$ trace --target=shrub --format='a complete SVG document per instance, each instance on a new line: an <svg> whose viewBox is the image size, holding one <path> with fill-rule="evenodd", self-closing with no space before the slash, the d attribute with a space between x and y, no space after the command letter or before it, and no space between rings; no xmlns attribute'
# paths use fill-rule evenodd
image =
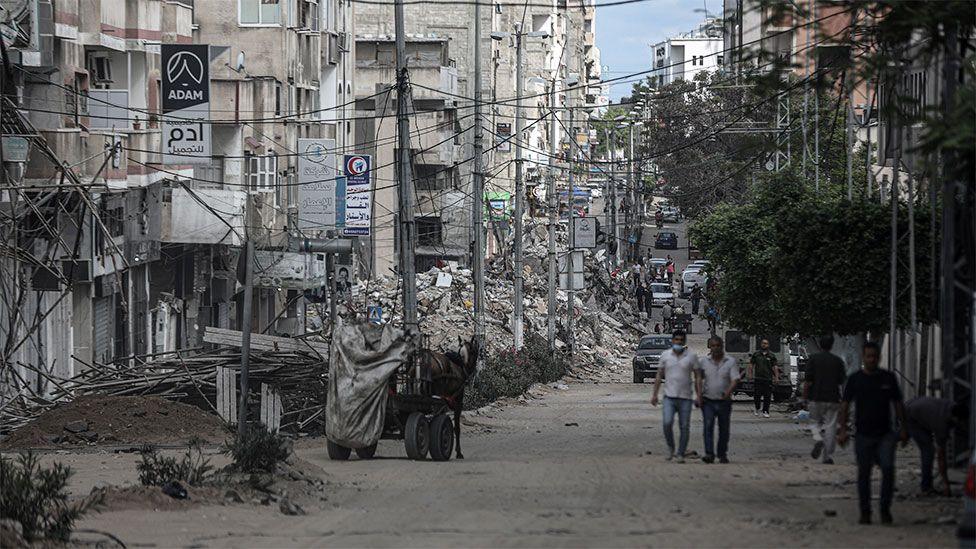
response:
<svg viewBox="0 0 976 549"><path fill-rule="evenodd" d="M202 453L200 440L191 440L190 445L183 457L179 461L174 457L160 455L155 448L148 446L143 447L141 451L141 461L137 465L140 483L147 486L161 486L171 481L182 481L195 486L199 486L207 482L212 475L213 471L209 458L205 458Z"/></svg>
<svg viewBox="0 0 976 549"><path fill-rule="evenodd" d="M287 459L291 452L290 443L285 437L269 431L262 425L246 427L243 435L236 434L232 440L225 445L225 451L232 457L236 470L245 473L255 473L260 472L273 473L277 464Z"/></svg>
<svg viewBox="0 0 976 549"><path fill-rule="evenodd" d="M28 453L19 456L16 460L0 456L0 516L20 522L25 540L36 540L44 538L67 542L77 520L103 502L103 494L97 491L80 502L69 504L66 483L73 473L70 468L55 462L50 469L42 469L36 455Z"/></svg>
<svg viewBox="0 0 976 549"><path fill-rule="evenodd" d="M526 391L535 382L547 383L558 380L566 373L569 363L565 354L551 351L545 338L535 333L529 333L526 338L521 352L517 353L512 349L506 349L486 357L485 365L476 377L465 396L465 406L470 409L479 407L503 397L517 397Z"/></svg>

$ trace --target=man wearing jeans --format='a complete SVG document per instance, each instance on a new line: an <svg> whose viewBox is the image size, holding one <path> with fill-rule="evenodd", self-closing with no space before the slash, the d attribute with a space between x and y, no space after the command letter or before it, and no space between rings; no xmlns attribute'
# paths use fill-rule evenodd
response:
<svg viewBox="0 0 976 549"><path fill-rule="evenodd" d="M686 348L686 334L682 331L674 331L672 338L672 348L663 352L660 357L651 402L652 406L658 406L658 395L662 379L665 383L665 390L663 416L664 433L669 450L668 460L675 459L679 463L684 463L684 457L688 444L690 429L690 419L693 403L693 386L692 379L697 361L697 356ZM674 414L678 414L680 437L676 453L673 431Z"/></svg>
<svg viewBox="0 0 976 549"><path fill-rule="evenodd" d="M770 418L769 413L773 383L778 383L779 373L778 363L774 354L770 352L770 340L763 338L760 344L760 350L751 355L748 374L754 379L754 393L755 415L759 417L761 405L761 411L764 418Z"/></svg>
<svg viewBox="0 0 976 549"><path fill-rule="evenodd" d="M892 524L891 506L893 497L896 443L900 437L903 444L908 440L901 392L895 376L889 371L878 369L880 348L876 342L868 341L863 348L863 368L848 378L840 405L838 442L843 445L848 440L847 423L850 403L854 401L856 420L855 450L857 463L857 482L860 507L860 524L871 524L871 475L873 467L876 463L881 471L880 516L883 524ZM900 425L900 433L896 433L891 408Z"/></svg>
<svg viewBox="0 0 976 549"><path fill-rule="evenodd" d="M739 377L739 369L736 360L724 354L724 342L719 336L712 336L708 343L710 355L699 359L697 369L699 374L696 379L699 397L699 405L702 409L705 453L702 459L706 463L713 463L715 458L714 447L714 427L717 418L719 434L717 453L720 464L728 463L728 446L730 434L731 396Z"/></svg>
<svg viewBox="0 0 976 549"><path fill-rule="evenodd" d="M811 455L814 460L822 457L823 464L833 464L832 456L836 445L836 437L837 419L841 390L846 377L846 369L842 360L830 352L834 342L833 336L828 335L820 338L819 343L821 351L810 356L807 366L804 387L804 398L808 399L810 416L813 423L811 430L815 442Z"/></svg>

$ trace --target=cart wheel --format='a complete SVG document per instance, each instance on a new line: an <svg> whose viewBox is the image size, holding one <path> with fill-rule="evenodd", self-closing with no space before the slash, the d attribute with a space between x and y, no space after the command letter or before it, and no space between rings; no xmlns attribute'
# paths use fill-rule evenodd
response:
<svg viewBox="0 0 976 549"><path fill-rule="evenodd" d="M454 442L454 427L451 418L446 414L441 414L434 417L430 424L430 434L431 438L430 447L430 456L435 461L446 461L450 460L452 454Z"/></svg>
<svg viewBox="0 0 976 549"><path fill-rule="evenodd" d="M407 456L411 459L417 460L421 460L425 459L429 449L430 435L429 424L427 419L421 412L413 412L408 417L404 431L404 439Z"/></svg>
<svg viewBox="0 0 976 549"><path fill-rule="evenodd" d="M372 445L366 447L360 448L355 449L356 455L361 459L372 459L376 452L377 447L377 443L373 443Z"/></svg>
<svg viewBox="0 0 976 549"><path fill-rule="evenodd" d="M327 448L330 459L342 461L346 460L350 457L351 449L340 445L331 440L327 440Z"/></svg>

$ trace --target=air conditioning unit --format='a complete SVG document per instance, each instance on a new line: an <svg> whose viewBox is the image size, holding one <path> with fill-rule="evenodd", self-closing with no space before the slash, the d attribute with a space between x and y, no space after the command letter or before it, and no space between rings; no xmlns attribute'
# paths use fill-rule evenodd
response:
<svg viewBox="0 0 976 549"><path fill-rule="evenodd" d="M89 260L61 260L61 270L64 277L76 282L92 282L92 262Z"/></svg>
<svg viewBox="0 0 976 549"><path fill-rule="evenodd" d="M111 60L107 55L101 54L90 54L88 61L88 69L90 78L94 84L113 83L112 73Z"/></svg>

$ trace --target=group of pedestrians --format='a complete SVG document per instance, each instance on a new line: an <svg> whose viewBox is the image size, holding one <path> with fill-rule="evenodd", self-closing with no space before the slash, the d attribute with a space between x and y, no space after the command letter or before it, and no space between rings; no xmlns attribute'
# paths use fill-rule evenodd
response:
<svg viewBox="0 0 976 549"><path fill-rule="evenodd" d="M658 397L662 381L664 385L663 416L664 435L669 451L668 459L683 463L685 459L690 435L690 424L693 405L702 409L704 454L702 461L712 464L717 458L719 463L728 463L728 450L730 435L731 407L731 397L739 378L737 360L724 354L724 343L721 337L713 336L708 340L709 352L707 356L699 357L687 348L687 335L681 331L676 331L672 336L672 347L661 354L651 402L654 407L659 403ZM675 445L673 426L676 415L679 423L679 440ZM714 435L716 422L718 426L718 439L716 447Z"/></svg>
<svg viewBox="0 0 976 549"><path fill-rule="evenodd" d="M884 524L893 523L891 508L894 493L895 453L897 443L907 444L910 438L918 445L921 459L921 491L928 494L934 491L932 468L936 456L944 495L949 495L949 484L946 471L945 446L952 429L966 417L966 407L941 398L921 396L905 402L896 376L891 371L879 369L881 347L874 341L865 342L862 351L862 368L848 377L843 361L831 352L834 342L833 336L826 336L819 339L820 351L809 357L804 386L804 397L808 400L814 445L810 456L831 465L837 444L845 445L851 436L849 431L850 405L854 404L854 451L857 464L857 486L861 524L870 524L872 520L871 493L871 479L873 468L877 465L881 474L879 505L880 520Z"/></svg>
<svg viewBox="0 0 976 549"><path fill-rule="evenodd" d="M883 524L893 523L891 508L894 493L895 451L898 442L915 441L921 456L921 491L926 494L934 491L933 465L937 465L944 495L949 495L946 459L946 444L954 428L966 421L967 408L945 399L923 396L904 402L897 378L889 371L880 369L880 346L871 340L863 345L860 369L848 377L843 359L832 353L834 337L826 336L819 339L820 351L809 357L803 391L809 409L814 445L810 456L832 465L837 445L845 445L852 435L848 423L853 405L854 452L857 465L857 487L861 525L872 522L871 477L875 465L881 471L880 519ZM663 405L663 431L668 450L667 460L684 463L689 445L691 416L695 406L701 409L703 427L704 463L729 463L729 450L732 395L740 378L737 360L725 354L723 339L714 335L708 339L709 354L700 357L688 348L686 333L677 330L672 337L672 347L661 354L651 400L653 406ZM768 418L771 388L780 376L779 366L767 340L763 340L759 351L750 358L749 375L755 379L755 414ZM680 429L676 443L673 426L676 418ZM663 400L659 401L659 393L663 384ZM718 430L717 444L715 436L716 423Z"/></svg>

